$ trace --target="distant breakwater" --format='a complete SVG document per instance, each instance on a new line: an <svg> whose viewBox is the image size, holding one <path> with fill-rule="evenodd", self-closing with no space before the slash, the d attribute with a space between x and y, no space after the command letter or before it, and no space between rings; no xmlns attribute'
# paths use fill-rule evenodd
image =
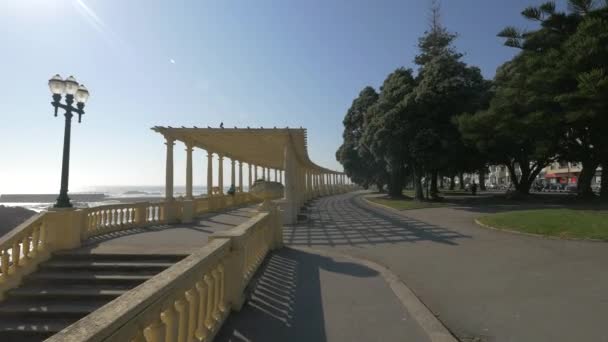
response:
<svg viewBox="0 0 608 342"><path fill-rule="evenodd" d="M0 202L9 203L50 203L55 202L58 196L57 194L2 194L0 197ZM69 196L73 201L82 202L89 202L102 201L106 199L106 195L102 193L94 193L90 194L69 194Z"/></svg>

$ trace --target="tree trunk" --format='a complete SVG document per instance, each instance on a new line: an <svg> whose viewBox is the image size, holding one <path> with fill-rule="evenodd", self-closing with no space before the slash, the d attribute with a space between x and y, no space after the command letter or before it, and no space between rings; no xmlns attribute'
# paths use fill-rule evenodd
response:
<svg viewBox="0 0 608 342"><path fill-rule="evenodd" d="M603 200L608 200L608 160L606 160L601 163L602 168L601 181L600 190L600 195Z"/></svg>
<svg viewBox="0 0 608 342"><path fill-rule="evenodd" d="M582 169L578 179L577 189L577 193L579 197L583 198L587 198L594 197L594 194L591 187L591 183L593 178L595 174L595 171L599 165L599 163L592 161L588 160L582 162Z"/></svg>
<svg viewBox="0 0 608 342"><path fill-rule="evenodd" d="M449 190L454 190L455 188L455 175L451 175L450 178L450 183Z"/></svg>
<svg viewBox="0 0 608 342"><path fill-rule="evenodd" d="M434 170L431 175L430 192L430 196L432 199L436 199L438 196L438 186L437 188L438 182L437 183L438 178L438 171Z"/></svg>
<svg viewBox="0 0 608 342"><path fill-rule="evenodd" d="M529 195L531 186L537 176L546 164L539 164L535 165L535 167L531 169L527 161L522 162L517 162L520 166L521 177L518 179L515 172L515 168L514 164L506 164L509 169L510 177L514 185L516 190L519 194L524 196Z"/></svg>
<svg viewBox="0 0 608 342"><path fill-rule="evenodd" d="M458 178L459 176L459 189L461 190L465 190L464 181L464 173L460 172L462 173L459 173Z"/></svg>
<svg viewBox="0 0 608 342"><path fill-rule="evenodd" d="M416 167L414 167L412 173L413 173L414 191L415 189L414 198L415 200L420 201L424 200L424 196L422 184L421 179L422 178L420 170L416 170Z"/></svg>
<svg viewBox="0 0 608 342"><path fill-rule="evenodd" d="M444 189L444 177L442 174L439 179L439 187L440 189Z"/></svg>
<svg viewBox="0 0 608 342"><path fill-rule="evenodd" d="M377 188L379 193L383 193L384 191L384 184L381 182L377 182L376 185Z"/></svg>
<svg viewBox="0 0 608 342"><path fill-rule="evenodd" d="M485 178L486 175L485 170L486 172L485 167L479 170L479 187L481 191L486 191Z"/></svg>
<svg viewBox="0 0 608 342"><path fill-rule="evenodd" d="M403 196L402 192L403 190L403 167L396 166L392 171L390 175L389 188L389 196L393 198L399 198Z"/></svg>

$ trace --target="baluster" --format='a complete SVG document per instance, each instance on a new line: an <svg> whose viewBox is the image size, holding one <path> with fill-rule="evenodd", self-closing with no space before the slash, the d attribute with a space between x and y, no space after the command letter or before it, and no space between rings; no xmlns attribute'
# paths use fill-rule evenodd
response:
<svg viewBox="0 0 608 342"><path fill-rule="evenodd" d="M176 312L173 307L169 306L169 308L161 313L160 318L161 316L161 320L165 325L165 341L175 341L177 338L177 326L175 321L176 319Z"/></svg>
<svg viewBox="0 0 608 342"><path fill-rule="evenodd" d="M40 251L44 251L46 248L46 236L47 232L46 223L45 225L44 223L40 225L39 248L37 249Z"/></svg>
<svg viewBox="0 0 608 342"><path fill-rule="evenodd" d="M145 328L143 332L147 342L163 342L164 340L163 332L163 328L160 321L157 318L152 324Z"/></svg>
<svg viewBox="0 0 608 342"><path fill-rule="evenodd" d="M139 329L138 328L136 336L130 341L135 342L146 342L146 337L145 339L143 330Z"/></svg>
<svg viewBox="0 0 608 342"><path fill-rule="evenodd" d="M214 323L212 320L213 308L214 302L212 282L211 278L207 275L206 274L203 278L207 288L207 304L206 306L207 308L205 316L205 324L208 330L212 330Z"/></svg>
<svg viewBox="0 0 608 342"><path fill-rule="evenodd" d="M175 307L178 313L178 335L177 342L186 342L187 332L187 325L188 321L186 315L187 315L186 306L186 301L180 299L175 302Z"/></svg>
<svg viewBox="0 0 608 342"><path fill-rule="evenodd" d="M206 320L207 294L207 290L206 285L202 282L204 281L200 281L196 283L196 288L198 292L199 296L199 312L198 325L196 333L196 337L200 340L204 340L207 336L207 329L205 326Z"/></svg>
<svg viewBox="0 0 608 342"><path fill-rule="evenodd" d="M37 256L38 254L40 239L40 231L42 224L39 224L34 227L32 235L32 256Z"/></svg>
<svg viewBox="0 0 608 342"><path fill-rule="evenodd" d="M0 270L2 274L2 277L5 278L8 276L9 266L10 265L9 261L9 257L8 250L2 250L1 253L2 253L0 257Z"/></svg>
<svg viewBox="0 0 608 342"><path fill-rule="evenodd" d="M197 326L198 307L199 301L197 292L195 288L186 291L185 296L188 303L188 311L189 309L188 318L187 340L190 341L194 339Z"/></svg>
<svg viewBox="0 0 608 342"><path fill-rule="evenodd" d="M213 278L214 296L213 317L218 321L220 320L219 309L219 277L218 273L216 269L215 269L211 272Z"/></svg>
<svg viewBox="0 0 608 342"><path fill-rule="evenodd" d="M26 235L23 239L22 241L23 249L22 248L23 254L23 262L26 264L31 257L30 252L30 240L29 235Z"/></svg>
<svg viewBox="0 0 608 342"><path fill-rule="evenodd" d="M218 265L218 269L220 277L220 285L219 289L220 295L219 294L220 299L219 304L219 308L222 313L224 313L227 309L225 301L225 272L223 264Z"/></svg>
<svg viewBox="0 0 608 342"><path fill-rule="evenodd" d="M13 270L15 270L18 268L20 260L20 256L21 252L20 244L17 242L15 242L12 247L12 253L11 253L13 264Z"/></svg>

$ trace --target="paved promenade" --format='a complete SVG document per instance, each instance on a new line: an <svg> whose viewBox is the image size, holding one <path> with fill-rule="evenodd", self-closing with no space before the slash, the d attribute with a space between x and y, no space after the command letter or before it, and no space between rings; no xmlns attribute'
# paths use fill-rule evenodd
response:
<svg viewBox="0 0 608 342"><path fill-rule="evenodd" d="M83 253L153 254L188 254L207 243L209 235L218 231L232 228L246 221L256 214L257 204L225 211L221 213L209 213L196 218L194 222L189 224L161 225L144 228L137 228L99 236L89 239L79 251Z"/></svg>
<svg viewBox="0 0 608 342"><path fill-rule="evenodd" d="M476 206L424 209L405 211L385 210L366 203L359 192L318 199L311 207L311 218L308 222L287 228L284 238L288 246L304 246L337 251L374 261L387 267L398 275L451 331L463 341L520 342L535 341L608 341L608 330L605 325L608 309L608 243L553 240L518 235L481 228L474 224L473 219L487 212L505 210L500 206Z"/></svg>
<svg viewBox="0 0 608 342"><path fill-rule="evenodd" d="M239 313L232 313L214 341L219 342L313 342L333 341L340 342L365 341L375 342L390 341L408 341L423 342L432 341L400 302L387 283L377 271L359 263L344 258L321 255L313 251L285 247L267 259L252 287L250 299Z"/></svg>

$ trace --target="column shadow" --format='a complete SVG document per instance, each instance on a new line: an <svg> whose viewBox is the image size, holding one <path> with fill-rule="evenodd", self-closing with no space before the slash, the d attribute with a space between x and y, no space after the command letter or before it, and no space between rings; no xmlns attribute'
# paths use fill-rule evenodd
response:
<svg viewBox="0 0 608 342"><path fill-rule="evenodd" d="M337 273L347 274L354 277L377 277L377 272L362 265L348 262L341 262L322 256L288 248L283 248L267 257L250 286L248 300L240 312L231 314L214 340L224 342L260 342L273 341L308 342L312 341L319 342L326 341L325 318L323 307L319 271L321 269Z"/></svg>
<svg viewBox="0 0 608 342"><path fill-rule="evenodd" d="M354 246L403 243L403 242L414 243L422 241L429 241L454 246L458 245L457 240L472 238L470 236L445 228L372 207L364 202L360 196L349 196L343 195L338 197L317 199L309 204L309 216L307 221L284 227L284 240L286 244L297 246Z"/></svg>

